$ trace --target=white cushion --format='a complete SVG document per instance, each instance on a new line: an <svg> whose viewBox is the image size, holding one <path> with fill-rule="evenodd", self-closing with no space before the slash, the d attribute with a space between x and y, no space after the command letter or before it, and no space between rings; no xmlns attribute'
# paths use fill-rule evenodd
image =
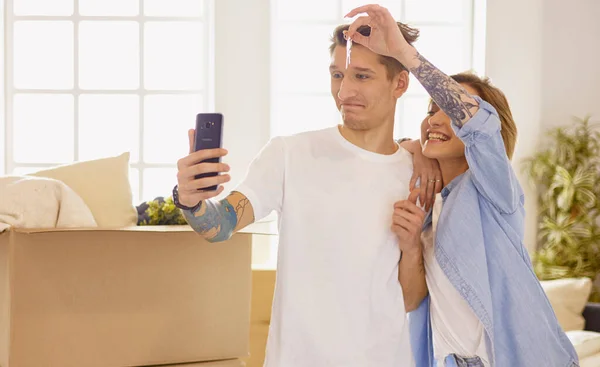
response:
<svg viewBox="0 0 600 367"><path fill-rule="evenodd" d="M575 330L566 332L567 337L568 337L575 348L576 352L580 359L582 359L600 353L600 333L596 332L580 330Z"/></svg>
<svg viewBox="0 0 600 367"><path fill-rule="evenodd" d="M564 331L577 330L583 330L585 324L585 320L582 315L583 310L588 301L592 288L592 281L588 278L565 278L540 282L552 306L560 325Z"/></svg>
<svg viewBox="0 0 600 367"><path fill-rule="evenodd" d="M598 353L598 354L584 358L579 359L579 366L582 367L599 367L600 365L600 353Z"/></svg>
<svg viewBox="0 0 600 367"><path fill-rule="evenodd" d="M82 227L97 227L93 215L82 199L69 187L61 181L42 177L2 176L0 180L0 232L10 227L21 228L59 228Z"/></svg>
<svg viewBox="0 0 600 367"><path fill-rule="evenodd" d="M118 156L94 160L83 161L44 170L31 174L33 176L46 177L62 181L80 196L87 205L99 227L123 227L137 224L137 212L133 204L131 188L129 177L129 151Z"/></svg>

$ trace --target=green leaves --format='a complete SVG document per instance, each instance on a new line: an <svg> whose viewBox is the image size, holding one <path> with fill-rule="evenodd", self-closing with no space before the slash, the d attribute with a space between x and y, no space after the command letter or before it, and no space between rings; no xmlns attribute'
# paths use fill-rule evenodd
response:
<svg viewBox="0 0 600 367"><path fill-rule="evenodd" d="M581 119L575 119L571 126L552 129L548 133L549 141L543 146L547 148L524 161L523 170L538 191L539 215L538 250L534 259L534 268L539 279L554 279L566 277L588 277L595 279L600 272L600 227L598 226L600 213L600 125L589 123L590 116ZM594 295L600 297L600 293L595 291Z"/></svg>
<svg viewBox="0 0 600 367"><path fill-rule="evenodd" d="M585 208L594 208L597 198L593 190L595 182L597 179L598 173L591 170L584 166L578 166L575 171L573 176L563 166L556 166L553 178L549 190L554 193L558 191L556 198L557 202L559 208L565 211L569 211L572 206L581 206Z"/></svg>
<svg viewBox="0 0 600 367"><path fill-rule="evenodd" d="M167 197L164 201L156 199L148 202L149 207L145 210L150 220L144 220L140 225L181 225L186 224L186 220L180 210L175 205L172 197Z"/></svg>
<svg viewBox="0 0 600 367"><path fill-rule="evenodd" d="M561 244L566 245L573 244L576 238L573 230L576 223L576 221L564 213L559 213L556 217L544 216L542 219L539 229L538 236L544 241L548 242L548 245L552 246L556 244Z"/></svg>

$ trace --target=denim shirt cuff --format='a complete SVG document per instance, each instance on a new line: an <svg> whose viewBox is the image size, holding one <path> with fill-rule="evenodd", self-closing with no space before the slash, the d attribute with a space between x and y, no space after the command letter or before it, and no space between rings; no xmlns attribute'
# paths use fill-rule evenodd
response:
<svg viewBox="0 0 600 367"><path fill-rule="evenodd" d="M456 135L468 146L473 144L477 141L478 137L485 139L492 135L493 135L500 131L500 121L497 112L493 106L476 95L472 97L479 103L479 109L474 116L467 121L462 127L458 126L453 120L452 126Z"/></svg>

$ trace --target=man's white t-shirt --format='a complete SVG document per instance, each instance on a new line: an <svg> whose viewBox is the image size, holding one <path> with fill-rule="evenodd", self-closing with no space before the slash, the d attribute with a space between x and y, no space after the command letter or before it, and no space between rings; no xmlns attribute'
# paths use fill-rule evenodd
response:
<svg viewBox="0 0 600 367"><path fill-rule="evenodd" d="M394 202L408 198L413 156L401 147L393 155L382 155L364 150L348 142L337 127L272 139L251 164L246 178L236 190L245 195L253 206L256 221L275 210L279 215L279 238L277 279L264 367L414 367L401 286L398 280L398 266L400 255L397 236L390 230Z"/></svg>

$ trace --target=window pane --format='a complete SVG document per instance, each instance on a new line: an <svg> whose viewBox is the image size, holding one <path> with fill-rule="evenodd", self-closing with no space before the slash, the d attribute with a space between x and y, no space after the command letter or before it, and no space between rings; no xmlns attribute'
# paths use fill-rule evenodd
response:
<svg viewBox="0 0 600 367"><path fill-rule="evenodd" d="M275 4L275 13L276 19L284 21L310 21L314 22L319 21L328 21L335 22L342 18L341 9L339 8L338 1L330 0L305 0L301 1L295 0L280 0L271 2Z"/></svg>
<svg viewBox="0 0 600 367"><path fill-rule="evenodd" d="M203 24L199 22L147 22L145 26L144 49L145 77L144 81L146 89L174 89L179 90L200 89L204 86L205 72L205 54L207 46L203 44Z"/></svg>
<svg viewBox="0 0 600 367"><path fill-rule="evenodd" d="M464 28L451 26L424 26L420 27L421 35L418 42L418 49L420 53L438 68L447 74L452 74L468 70L470 67L469 49L467 44L468 38Z"/></svg>
<svg viewBox="0 0 600 367"><path fill-rule="evenodd" d="M80 25L79 46L79 67L80 87L84 89L136 89L139 85L139 26L137 22L121 21L82 21Z"/></svg>
<svg viewBox="0 0 600 367"><path fill-rule="evenodd" d="M48 94L32 95L17 94L14 98L14 158L16 162L29 163L67 163L73 160L73 130L74 125L73 118L73 95L52 95Z"/></svg>
<svg viewBox="0 0 600 367"><path fill-rule="evenodd" d="M429 97L416 97L414 98L408 97L403 99L403 110L402 119L399 121L401 125L402 137L406 137L414 139L419 139L421 135L420 127L422 122L427 116L429 101Z"/></svg>
<svg viewBox="0 0 600 367"><path fill-rule="evenodd" d="M144 161L148 163L160 163L175 164L177 160L187 155L189 151L188 130L195 127L196 114L203 112L202 96L198 94L192 95L152 95L145 97L144 111Z"/></svg>
<svg viewBox="0 0 600 367"><path fill-rule="evenodd" d="M129 177L130 185L131 185L133 205L137 206L138 205L143 201L140 196L140 189L139 185L140 181L140 173L139 169L135 168L130 168L129 171Z"/></svg>
<svg viewBox="0 0 600 367"><path fill-rule="evenodd" d="M381 0L376 2L378 4L388 9L394 18L399 21L401 18L401 6L402 0ZM342 16L343 16L353 9L370 3L363 0L342 0L343 13Z"/></svg>
<svg viewBox="0 0 600 367"><path fill-rule="evenodd" d="M148 201L160 196L165 197L172 195L172 189L177 183L177 168L147 168L143 170L143 195L141 199L143 201Z"/></svg>
<svg viewBox="0 0 600 367"><path fill-rule="evenodd" d="M336 107L333 97L329 96L279 96L274 102L274 109L272 123L271 136L288 135L311 130L316 130L336 125L342 121L339 112Z"/></svg>
<svg viewBox="0 0 600 367"><path fill-rule="evenodd" d="M203 15L204 1L202 0L171 0L167 1L163 0L144 0L144 14L148 16L176 16L199 17Z"/></svg>
<svg viewBox="0 0 600 367"><path fill-rule="evenodd" d="M334 26L299 25L280 26L276 34L276 39L274 47L274 81L277 92L291 92L328 93L330 89L330 79L329 68L331 60L328 49L330 44L329 40L333 32Z"/></svg>
<svg viewBox="0 0 600 367"><path fill-rule="evenodd" d="M139 146L139 97L135 95L81 95L79 99L79 152L81 161L118 155L126 151L131 152L131 162L136 162L140 159L138 154Z"/></svg>
<svg viewBox="0 0 600 367"><path fill-rule="evenodd" d="M464 20L463 15L469 7L465 2L465 0L405 0L406 2L405 8L406 16L405 18L408 23L413 22L460 22Z"/></svg>
<svg viewBox="0 0 600 367"><path fill-rule="evenodd" d="M73 6L74 0L14 0L14 11L15 15L34 15L57 16L69 16L73 14Z"/></svg>
<svg viewBox="0 0 600 367"><path fill-rule="evenodd" d="M14 83L16 88L33 89L69 89L73 87L73 23L66 21L20 21L14 23Z"/></svg>
<svg viewBox="0 0 600 367"><path fill-rule="evenodd" d="M81 15L90 16L95 16L99 15L106 16L133 16L138 15L139 0L79 0L79 11Z"/></svg>

